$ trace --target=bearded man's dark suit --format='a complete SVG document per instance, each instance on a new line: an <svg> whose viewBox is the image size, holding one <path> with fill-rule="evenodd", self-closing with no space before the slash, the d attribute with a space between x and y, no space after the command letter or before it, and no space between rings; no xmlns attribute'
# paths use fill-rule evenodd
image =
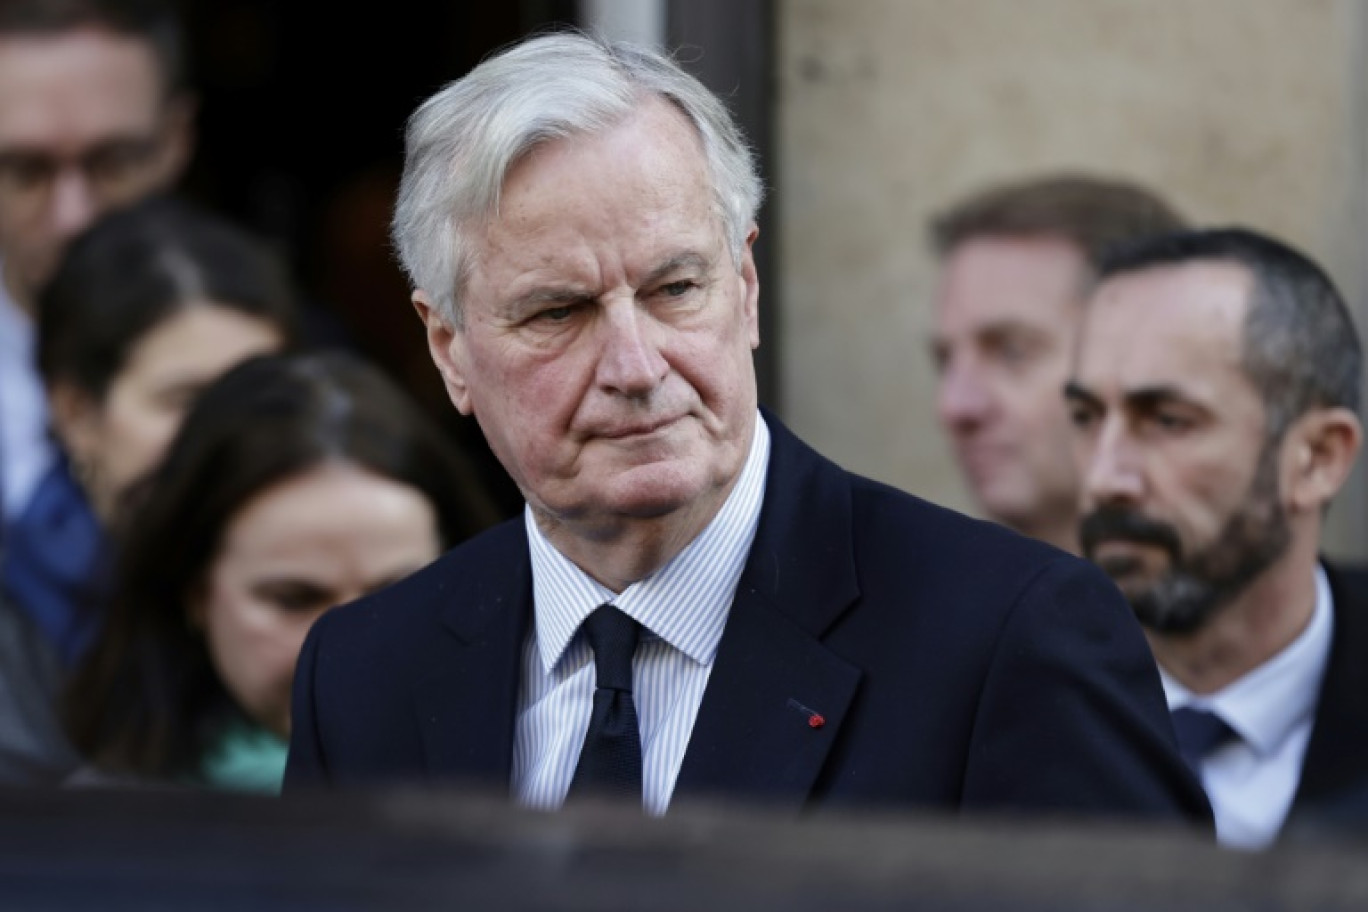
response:
<svg viewBox="0 0 1368 912"><path fill-rule="evenodd" d="M763 510L674 791L674 804L696 797L742 799L792 807L875 806L886 809L1019 810L1197 819L1210 824L1206 800L1177 754L1156 667L1132 612L1110 581L1089 564L990 524L966 518L842 470L809 449L766 412L773 439ZM520 518L478 536L396 586L324 615L307 638L296 675L287 789L307 784L473 783L508 790L523 647L532 615L531 569L525 530Z"/></svg>
<svg viewBox="0 0 1368 912"><path fill-rule="evenodd" d="M1333 600L1334 629L1331 648L1314 713L1314 719L1299 782L1283 833L1293 836L1345 829L1368 834L1368 570L1324 564Z"/></svg>

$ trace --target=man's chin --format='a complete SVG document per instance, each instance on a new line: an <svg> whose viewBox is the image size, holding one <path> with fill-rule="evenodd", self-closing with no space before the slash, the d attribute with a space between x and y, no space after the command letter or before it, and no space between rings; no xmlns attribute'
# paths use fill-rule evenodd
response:
<svg viewBox="0 0 1368 912"><path fill-rule="evenodd" d="M1102 568L1129 603L1133 605L1150 597L1155 589L1155 581L1136 574L1119 573L1112 569L1106 567Z"/></svg>
<svg viewBox="0 0 1368 912"><path fill-rule="evenodd" d="M600 483L577 485L575 492L565 491L560 498L551 498L543 503L543 510L551 517L586 528L615 525L622 520L653 520L688 510L693 504L701 504L714 488L696 469L673 462L624 467L601 473Z"/></svg>
<svg viewBox="0 0 1368 912"><path fill-rule="evenodd" d="M1129 585L1143 585L1148 584L1146 578L1153 575L1146 572L1145 564L1139 557L1131 555L1117 555L1101 557L1095 557L1090 555L1090 559L1120 586L1123 590Z"/></svg>
<svg viewBox="0 0 1368 912"><path fill-rule="evenodd" d="M1161 585L1148 586L1133 593L1122 589L1140 625L1153 634L1171 638L1188 638L1203 630L1209 620L1229 600L1207 585L1189 579L1168 579Z"/></svg>
<svg viewBox="0 0 1368 912"><path fill-rule="evenodd" d="M1013 525L1023 518L1028 517L1038 511L1037 499L1030 494L1019 480L1002 471L976 472L968 471L965 477L981 509L998 521Z"/></svg>
<svg viewBox="0 0 1368 912"><path fill-rule="evenodd" d="M1132 606L1150 599L1163 581L1166 569L1152 567L1138 557L1131 555L1116 555L1105 558L1088 558L1108 576Z"/></svg>
<svg viewBox="0 0 1368 912"><path fill-rule="evenodd" d="M677 465L654 464L625 470L612 480L604 500L607 510L620 516L642 519L651 519L666 516L688 508L703 499L707 492L707 486L695 471L689 471Z"/></svg>

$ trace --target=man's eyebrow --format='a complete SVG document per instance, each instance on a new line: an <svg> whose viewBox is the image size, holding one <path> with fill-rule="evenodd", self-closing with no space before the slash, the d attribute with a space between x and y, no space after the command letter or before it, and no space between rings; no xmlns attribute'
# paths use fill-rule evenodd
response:
<svg viewBox="0 0 1368 912"><path fill-rule="evenodd" d="M977 335L999 335L1017 333L1044 335L1048 332L1046 328L1015 317L1005 317L981 325L977 331Z"/></svg>
<svg viewBox="0 0 1368 912"><path fill-rule="evenodd" d="M707 271L711 264L710 260L696 251L685 251L672 256L654 268L642 279L641 286L648 286L661 280L670 274L683 269L695 269Z"/></svg>
<svg viewBox="0 0 1368 912"><path fill-rule="evenodd" d="M992 323L979 328L974 334L975 341L982 345L998 346L1008 343L1024 344L1034 346L1046 346L1050 344L1051 338L1049 331L1043 327L1016 320L1006 320Z"/></svg>
<svg viewBox="0 0 1368 912"><path fill-rule="evenodd" d="M563 304L593 298L596 293L583 285L549 285L531 289L509 300L506 306L510 312L525 312L547 304ZM648 287L677 271L687 269L707 270L711 264L710 260L696 251L684 251L670 257L652 269L640 283L642 287Z"/></svg>
<svg viewBox="0 0 1368 912"><path fill-rule="evenodd" d="M1149 411L1163 405L1178 403L1198 408L1206 408L1203 404L1195 400L1177 387L1165 384L1136 389L1125 392L1123 399L1127 408L1138 411ZM1066 400L1094 407L1102 407L1102 399L1075 380L1069 380L1064 384L1063 395Z"/></svg>
<svg viewBox="0 0 1368 912"><path fill-rule="evenodd" d="M525 312L549 304L565 304L592 297L593 293L584 287L568 285L564 286L545 286L534 288L509 300L505 308L511 312Z"/></svg>
<svg viewBox="0 0 1368 912"><path fill-rule="evenodd" d="M1093 407L1098 407L1102 404L1100 398L1076 381L1070 380L1065 382L1062 391L1063 396L1066 400L1083 403Z"/></svg>
<svg viewBox="0 0 1368 912"><path fill-rule="evenodd" d="M1162 405L1176 403L1184 404L1199 408L1204 408L1203 404L1196 401L1179 388L1174 386L1165 384L1141 388L1127 392L1124 397L1127 405L1132 408L1140 410L1150 410Z"/></svg>
<svg viewBox="0 0 1368 912"><path fill-rule="evenodd" d="M147 137L135 134L106 136L80 153L77 158L87 158L93 155L104 154L115 151L122 151L132 148L136 149L148 145L150 141ZM0 147L0 158L7 161L60 160L61 156L52 152L52 150L41 144L33 145L22 142L18 144Z"/></svg>

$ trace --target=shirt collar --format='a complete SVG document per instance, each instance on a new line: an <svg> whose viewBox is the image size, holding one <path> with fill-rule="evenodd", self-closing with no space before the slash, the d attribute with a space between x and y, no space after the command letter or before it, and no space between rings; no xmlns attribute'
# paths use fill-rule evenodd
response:
<svg viewBox="0 0 1368 912"><path fill-rule="evenodd" d="M704 666L713 660L758 523L763 498L771 439L763 418L757 413L752 443L740 476L719 512L693 541L657 571L616 594L590 577L555 548L539 529L529 506L524 511L533 575L535 633L543 669L549 675L564 653L584 619L599 606L609 601L649 631Z"/></svg>
<svg viewBox="0 0 1368 912"><path fill-rule="evenodd" d="M1333 602L1327 578L1322 567L1317 564L1315 572L1315 603L1311 620L1301 634L1275 656L1214 694L1197 696L1161 669L1161 677L1171 710L1189 705L1214 711L1231 726L1259 757L1269 755L1279 747L1298 725L1313 716L1333 637Z"/></svg>

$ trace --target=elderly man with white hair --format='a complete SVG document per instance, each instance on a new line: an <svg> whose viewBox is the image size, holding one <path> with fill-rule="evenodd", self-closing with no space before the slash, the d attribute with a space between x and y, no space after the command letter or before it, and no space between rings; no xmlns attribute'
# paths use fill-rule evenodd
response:
<svg viewBox="0 0 1368 912"><path fill-rule="evenodd" d="M720 101L660 53L565 34L533 38L490 59L428 100L412 118L394 233L437 366L456 409L474 417L527 501L524 516L473 539L400 584L324 616L305 644L296 680L287 787L465 782L506 790L519 805L551 809L583 795L619 795L655 815L688 798L719 797L798 809L834 806L1122 816L1210 822L1208 805L1177 753L1155 666L1125 601L1100 572L1074 557L845 472L809 448L758 405L752 352L758 345L759 286L752 254L761 189L748 148Z"/></svg>

